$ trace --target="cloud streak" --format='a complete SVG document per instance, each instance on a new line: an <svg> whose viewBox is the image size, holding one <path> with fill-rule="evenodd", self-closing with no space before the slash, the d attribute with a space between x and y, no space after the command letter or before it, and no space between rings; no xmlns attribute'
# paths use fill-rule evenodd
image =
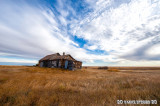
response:
<svg viewBox="0 0 160 106"><path fill-rule="evenodd" d="M111 55L113 55L119 58L131 60L138 60L136 61L145 60L159 60L158 55L151 54L146 54L147 50L149 49L156 44L160 44L160 30L159 32L160 26L160 14L158 10L160 9L160 6L158 5L160 2L158 1L144 0L146 1L136 0L132 0L132 1L128 3L124 3L116 7L110 8L108 9L99 7L101 12L100 12L96 8L92 15L90 14L80 22L80 26L79 24L75 29L75 34L78 36L90 41L86 46L92 44L92 47L97 46L98 46L100 50L103 50L107 52ZM113 2L115 1L109 1L111 2L109 6L111 7ZM154 47L159 49L159 46ZM87 49L91 49L93 48L89 48Z"/></svg>
<svg viewBox="0 0 160 106"><path fill-rule="evenodd" d="M152 62L160 60L160 52L158 48L160 48L160 12L157 10L160 10L160 2L157 0L133 0L124 2L115 0L106 0L92 1L88 0L84 2L79 2L75 3L68 1L63 1L59 0L53 3L51 2L45 5L41 2L30 2L22 1L20 2L8 0L9 1L0 1L0 14L4 14L0 16L0 57L3 61L5 56L16 57L20 58L25 62L24 60L28 61L28 59L33 60L33 63L45 55L58 52L62 53L63 52L69 53L75 57L75 58L85 62L86 65L91 64L98 60L101 63L107 65L107 61L108 62L118 65L124 63L133 64L133 61L139 61L140 65L144 65L146 64L140 61L146 61L147 65ZM74 38L75 36L80 39L80 38L86 41L81 48L80 46L80 41L75 41ZM5 62L10 62L11 58L6 57ZM104 51L102 53L96 51Z"/></svg>

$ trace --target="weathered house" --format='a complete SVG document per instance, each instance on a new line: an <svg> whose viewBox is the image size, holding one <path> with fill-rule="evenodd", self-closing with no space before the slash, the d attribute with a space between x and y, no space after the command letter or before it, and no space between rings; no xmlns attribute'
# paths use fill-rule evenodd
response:
<svg viewBox="0 0 160 106"><path fill-rule="evenodd" d="M75 60L72 56L68 54L69 55L65 55L65 53L62 54L64 55L60 55L59 53L54 54L48 55L43 58L39 60L39 66L42 67L57 68L63 68L71 70L76 69L80 69L82 66L82 62L80 61Z"/></svg>

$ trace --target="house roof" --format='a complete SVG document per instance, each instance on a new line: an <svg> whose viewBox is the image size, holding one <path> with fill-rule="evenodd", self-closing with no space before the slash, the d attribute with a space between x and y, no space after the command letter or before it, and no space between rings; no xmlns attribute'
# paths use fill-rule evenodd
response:
<svg viewBox="0 0 160 106"><path fill-rule="evenodd" d="M76 60L70 55L69 54L65 55L60 55L59 53L55 53L55 54L48 55L39 60L40 61L50 60L63 59L75 61L78 61ZM79 62L80 62L80 61L79 60Z"/></svg>

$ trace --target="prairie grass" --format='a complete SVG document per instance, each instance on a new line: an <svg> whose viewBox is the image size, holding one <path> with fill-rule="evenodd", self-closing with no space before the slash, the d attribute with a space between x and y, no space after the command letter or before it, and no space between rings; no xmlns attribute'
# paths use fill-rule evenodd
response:
<svg viewBox="0 0 160 106"><path fill-rule="evenodd" d="M110 68L108 69L107 70L107 71L114 72L119 72L119 70L115 68Z"/></svg>
<svg viewBox="0 0 160 106"><path fill-rule="evenodd" d="M71 106L75 105L86 106L117 106L117 100L157 100L159 105L160 97L160 70L132 70L122 71L118 69L118 71L106 71L109 69L103 70L93 67L82 68L81 70L73 71L67 71L63 69L41 68L37 67L15 66L0 66L0 106Z"/></svg>

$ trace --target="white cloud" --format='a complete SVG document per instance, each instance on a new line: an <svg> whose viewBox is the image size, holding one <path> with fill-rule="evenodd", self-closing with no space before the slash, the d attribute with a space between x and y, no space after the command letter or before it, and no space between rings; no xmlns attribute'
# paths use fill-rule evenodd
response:
<svg viewBox="0 0 160 106"><path fill-rule="evenodd" d="M89 46L88 45L84 45L84 48L91 50L95 50L98 49L97 45L93 45Z"/></svg>
<svg viewBox="0 0 160 106"><path fill-rule="evenodd" d="M153 66L158 66L159 68L160 61L137 61L123 60L125 61L121 61L117 64L113 65L110 66L148 66L146 67Z"/></svg>
<svg viewBox="0 0 160 106"><path fill-rule="evenodd" d="M4 15L0 17L1 18L0 23L0 35L1 43L0 41L1 49L0 47L1 55L2 56L16 56L24 58L36 59L40 59L41 57L49 54L52 53L60 52L60 53L64 52L72 54L75 58L81 60L91 62L96 59L96 60L100 60L105 58L108 56L102 56L92 55L88 54L86 50L78 47L78 44L71 40L65 31L66 29L63 30L59 28L63 24L65 25L65 23L58 23L56 17L53 12L49 11L48 9L44 8L39 9L26 4L23 4L23 8L19 7L15 4L11 2L10 7L6 7L7 4L3 4L3 8L0 12L4 11L8 14L2 14ZM18 59L2 58L2 60L0 61L7 62L27 62L31 63L36 61L22 60L24 59ZM20 10L18 14L17 15L16 10Z"/></svg>
<svg viewBox="0 0 160 106"><path fill-rule="evenodd" d="M0 11L2 15L0 17L0 37L1 41L0 44L1 46L0 51L3 53L11 53L19 55L21 54L21 55L29 57L29 56L33 58L33 57L38 58L47 54L52 53L58 52L62 53L63 51L67 51L69 48L71 53L72 49L70 48L75 48L73 45L79 46L74 41L70 40L70 38L65 35L63 31L61 31L59 22L58 24L55 16L52 12L47 9L43 8L42 9L30 6L25 3L22 3L23 7L19 7L18 4L12 3L14 2L9 2L10 4L5 3L7 2L3 2L2 8ZM6 5L10 5L9 7ZM17 11L18 9L18 13L16 13ZM2 12L7 12L5 13Z"/></svg>
<svg viewBox="0 0 160 106"><path fill-rule="evenodd" d="M130 53L132 53L139 48L140 48L150 43L151 46L154 43L160 43L158 42L154 42L153 38L158 40L158 38L156 37L160 36L160 29L159 31L160 25L160 20L159 22L160 13L158 12L160 8L159 4L158 6L159 1L155 2L153 2L150 0L133 0L129 3L125 3L113 8L109 5L111 9L107 9L102 6L97 9L92 13L91 13L81 21L77 27L75 27L74 32L77 36L85 39L89 41L85 46L89 48L91 44L93 48L95 46L101 47L99 49L103 50L109 53L109 55L113 56L117 58L122 59L121 55L122 56L127 55ZM98 1L101 2L105 2L103 1ZM113 2L109 3L112 4ZM132 55L129 56L132 57Z"/></svg>
<svg viewBox="0 0 160 106"><path fill-rule="evenodd" d="M0 14L4 14L0 16L0 56L8 55L11 56L17 56L29 58L34 59L38 59L50 53L63 52L69 53L77 59L89 62L94 62L94 60L101 60L105 62L116 62L116 65L121 64L120 61L127 62L127 64L133 64L132 58L146 60L154 60L159 53L158 47L159 49L160 23L160 1L144 0L132 0L128 3L124 3L114 6L115 0L89 0L85 1L89 4L89 8L93 10L83 17L78 17L76 12L69 3L68 6L66 1L58 0L57 6L55 7L60 14L55 14L51 9L44 7L39 8L29 4L25 2L21 2L21 6L20 6L12 1L8 2L0 1ZM83 48L80 48L78 44L71 39L70 33L88 41ZM93 50L103 50L108 53L107 55L101 54L97 55L89 53L86 49ZM74 15L69 21L67 18L70 14ZM68 30L68 26L66 26L70 24L69 31ZM136 53L136 50L140 52ZM145 63L149 65L149 62Z"/></svg>
<svg viewBox="0 0 160 106"><path fill-rule="evenodd" d="M35 64L39 61L35 60L31 60L23 59L18 59L4 58L0 58L0 62L8 62L21 63L33 63Z"/></svg>
<svg viewBox="0 0 160 106"><path fill-rule="evenodd" d="M146 51L147 54L150 55L155 56L156 55L160 56L160 44L157 44L153 46Z"/></svg>

